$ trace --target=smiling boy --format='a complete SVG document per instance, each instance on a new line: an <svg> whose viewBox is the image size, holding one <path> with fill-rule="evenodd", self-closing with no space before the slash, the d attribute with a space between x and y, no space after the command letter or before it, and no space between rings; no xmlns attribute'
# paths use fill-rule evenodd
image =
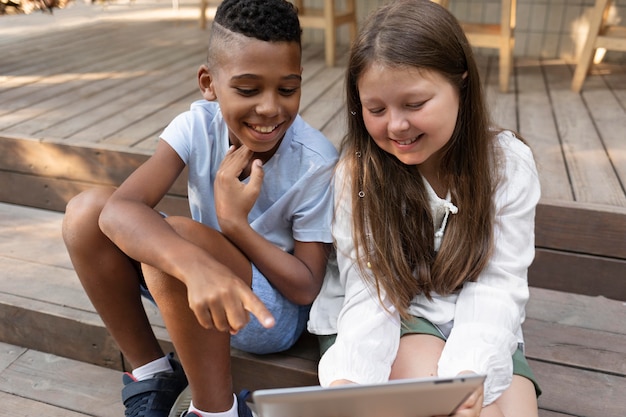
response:
<svg viewBox="0 0 626 417"><path fill-rule="evenodd" d="M165 129L154 154L116 190L90 190L75 197L67 206L63 227L64 239L81 284L134 371L125 374L122 394L127 416L165 417L188 381L192 397L187 416L250 416L250 410L231 392L230 347L261 354L285 350L292 346L306 326L309 306L321 288L330 243L332 211L330 180L338 155L330 142L298 116L301 87L301 32L295 8L285 0L225 0L218 8L211 31L207 64L198 69L198 83L204 99L192 104L190 110L176 117ZM188 195L192 218L164 217L154 209L184 168L188 167ZM184 370L176 360L162 351L143 310L140 293L156 301Z"/></svg>

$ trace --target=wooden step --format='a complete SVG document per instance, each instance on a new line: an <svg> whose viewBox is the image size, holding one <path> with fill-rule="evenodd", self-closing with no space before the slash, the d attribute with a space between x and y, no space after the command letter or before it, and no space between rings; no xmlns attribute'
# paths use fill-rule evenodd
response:
<svg viewBox="0 0 626 417"><path fill-rule="evenodd" d="M118 396L121 385L119 371L124 370L124 360L83 291L73 270L61 239L60 230L63 213L0 203L0 342L48 353L78 362L67 362L78 368L84 364L105 368L112 373L106 384L114 393L98 397ZM574 415L589 417L622 417L626 403L626 322L623 318L626 311L626 303L599 296L589 296L532 287L524 329L529 361L544 391L539 401L543 417ZM280 354L259 356L232 350L235 390L318 384L316 372L318 353L316 339L306 334L293 349ZM156 308L147 302L146 307L155 331L167 351L173 351L173 347ZM81 379L79 372L68 376L63 389L80 391L73 378ZM11 394L11 379L0 379L0 391ZM43 376L31 376L46 385L51 377L45 370Z"/></svg>
<svg viewBox="0 0 626 417"><path fill-rule="evenodd" d="M103 367L5 343L0 343L0 393L1 415L6 416L37 417L79 417L83 416L116 417L122 416L124 412L120 394L121 380L120 373L108 368Z"/></svg>

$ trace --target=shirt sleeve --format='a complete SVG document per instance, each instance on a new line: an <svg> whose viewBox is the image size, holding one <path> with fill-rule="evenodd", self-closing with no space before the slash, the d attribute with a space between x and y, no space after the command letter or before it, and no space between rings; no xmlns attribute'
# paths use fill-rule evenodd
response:
<svg viewBox="0 0 626 417"><path fill-rule="evenodd" d="M333 226L333 235L336 245L340 279L345 291L344 302L337 319L337 340L323 355L319 364L318 373L321 386L327 386L338 379L345 379L358 383L381 383L388 380L392 364L398 349L400 334L400 322L398 313L382 294L382 304L375 289L364 280L356 264L355 248L352 237L350 193L342 169L338 169L335 178L336 199Z"/></svg>
<svg viewBox="0 0 626 417"><path fill-rule="evenodd" d="M455 310L454 324L438 364L439 376L453 376L466 369L486 376L484 404L488 405L497 399L511 383L513 370L512 357L518 346L518 336L521 332L521 325L525 318L525 307L529 297L527 270L534 258L534 226L535 208L540 196L540 188L537 174L530 149L513 137L505 152L505 165L503 177L496 191L496 210L494 230L494 254L476 282L465 283L458 297Z"/></svg>

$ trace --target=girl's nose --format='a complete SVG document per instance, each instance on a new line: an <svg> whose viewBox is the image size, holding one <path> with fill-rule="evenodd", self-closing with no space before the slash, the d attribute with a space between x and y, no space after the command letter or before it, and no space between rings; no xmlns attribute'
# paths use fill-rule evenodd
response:
<svg viewBox="0 0 626 417"><path fill-rule="evenodd" d="M391 132L403 132L410 128L410 124L404 112L400 111L389 111L388 130Z"/></svg>

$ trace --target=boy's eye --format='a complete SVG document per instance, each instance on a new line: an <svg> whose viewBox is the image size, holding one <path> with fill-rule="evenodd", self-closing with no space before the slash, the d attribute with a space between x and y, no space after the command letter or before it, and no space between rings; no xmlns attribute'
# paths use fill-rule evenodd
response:
<svg viewBox="0 0 626 417"><path fill-rule="evenodd" d="M237 87L235 87L235 91L236 90L238 94L240 94L244 96L251 96L257 93L258 90L256 89L249 89Z"/></svg>
<svg viewBox="0 0 626 417"><path fill-rule="evenodd" d="M280 88L279 90L280 94L286 96L290 96L294 94L298 91L299 88L297 87L295 88Z"/></svg>

